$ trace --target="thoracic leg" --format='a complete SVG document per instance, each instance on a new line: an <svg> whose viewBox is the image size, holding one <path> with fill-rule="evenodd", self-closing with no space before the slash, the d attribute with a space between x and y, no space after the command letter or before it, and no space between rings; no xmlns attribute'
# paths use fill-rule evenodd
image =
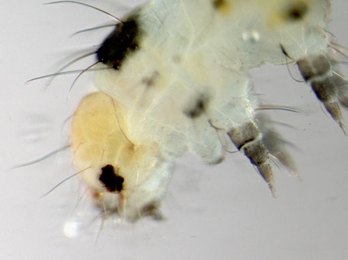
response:
<svg viewBox="0 0 348 260"><path fill-rule="evenodd" d="M292 173L293 176L297 174L296 168L292 159L286 149L286 143L282 137L271 127L272 123L270 119L265 115L261 113L257 113L254 119L230 130L227 134L236 147L248 157L252 164L256 166L261 175L267 183L273 195L274 195L273 179L273 172L270 160L272 157L276 159Z"/></svg>
<svg viewBox="0 0 348 260"><path fill-rule="evenodd" d="M348 86L347 82L338 72L334 71L333 66L333 62L327 55L323 55L314 56L305 58L296 62L302 75L306 82L311 85L312 89L315 93L318 99L322 102L326 109L333 118L339 125L345 134L347 135L343 121L340 105L339 106L340 102L343 106L348 106L345 102L347 99L347 94Z"/></svg>
<svg viewBox="0 0 348 260"><path fill-rule="evenodd" d="M272 168L269 157L269 152L265 145L263 144L262 135L256 123L252 121L250 121L238 127L234 128L227 133L231 140L239 150L243 152L256 167L261 175L267 183L273 195L274 191L272 183L273 181L273 173Z"/></svg>

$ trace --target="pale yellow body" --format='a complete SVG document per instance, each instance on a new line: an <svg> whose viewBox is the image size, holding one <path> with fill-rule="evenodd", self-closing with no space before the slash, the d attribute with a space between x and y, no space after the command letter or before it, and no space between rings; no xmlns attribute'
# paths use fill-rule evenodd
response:
<svg viewBox="0 0 348 260"><path fill-rule="evenodd" d="M120 211L129 218L136 218L138 214L142 214L142 207L152 207L151 203L158 203L158 197L162 195L162 191L166 186L166 181L163 181L152 187L155 192L146 192L146 184L156 175L155 170L158 167L165 171L160 174L166 175L167 170L163 168L166 163L162 163L158 151L158 146L154 143L147 143L145 139L141 144L135 144L126 137L127 128L120 112L114 99L101 92L97 92L89 95L82 100L77 109L72 119L71 134L71 148L73 152L73 161L76 167L81 171L80 175L83 180L89 187L97 201L97 203L109 210L116 210ZM108 192L99 180L102 168L107 165L113 165L115 169L118 169L118 174L124 178L123 190L119 192Z"/></svg>

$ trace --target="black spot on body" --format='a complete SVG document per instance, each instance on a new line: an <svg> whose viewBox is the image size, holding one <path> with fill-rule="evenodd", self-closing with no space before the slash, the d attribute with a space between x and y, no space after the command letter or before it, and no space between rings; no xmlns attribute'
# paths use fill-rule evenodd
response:
<svg viewBox="0 0 348 260"><path fill-rule="evenodd" d="M222 7L225 3L225 1L223 0L213 0L213 4L214 8L218 9Z"/></svg>
<svg viewBox="0 0 348 260"><path fill-rule="evenodd" d="M102 172L100 176L99 175L99 180L105 187L108 191L113 192L117 191L118 192L122 191L123 187L124 178L122 176L118 175L118 173L114 168L112 165L107 165L101 169Z"/></svg>
<svg viewBox="0 0 348 260"><path fill-rule="evenodd" d="M232 5L231 0L210 0L212 4L213 9L218 12L219 16L220 15L226 16L229 15L232 9Z"/></svg>
<svg viewBox="0 0 348 260"><path fill-rule="evenodd" d="M201 97L197 99L195 104L194 107L191 108L184 111L184 114L189 117L193 119L197 118L205 112L207 108L207 100L205 97Z"/></svg>
<svg viewBox="0 0 348 260"><path fill-rule="evenodd" d="M135 51L139 48L139 28L136 15L123 22L118 24L115 29L104 41L101 46L96 52L97 57L98 61L116 70L120 69L123 62L127 56L131 53Z"/></svg>
<svg viewBox="0 0 348 260"><path fill-rule="evenodd" d="M285 19L291 21L297 21L302 20L307 13L308 12L308 8L307 4L303 2L300 2L289 6L285 12Z"/></svg>
<svg viewBox="0 0 348 260"><path fill-rule="evenodd" d="M159 76L159 72L158 71L154 71L151 76L143 78L142 80L142 84L143 83L148 87L150 87L154 85L156 81L156 80Z"/></svg>

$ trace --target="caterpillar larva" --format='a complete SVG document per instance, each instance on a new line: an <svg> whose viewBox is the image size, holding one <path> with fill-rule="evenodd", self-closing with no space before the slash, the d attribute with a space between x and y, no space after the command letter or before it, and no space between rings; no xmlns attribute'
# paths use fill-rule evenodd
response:
<svg viewBox="0 0 348 260"><path fill-rule="evenodd" d="M296 168L284 145L284 141L274 129L271 120L265 115L256 95L251 94L252 84L249 70L267 63L278 65L296 63L303 78L311 87L317 97L345 134L346 132L342 117L341 107L348 107L348 85L345 76L341 74L338 68L340 61L338 54L345 51L326 29L331 5L330 0L271 0L266 2L261 0L152 0L119 19L112 32L95 51L96 63L90 68L95 69L95 86L99 91L86 97L79 105L72 119L71 136L71 146L74 163L83 181L88 185L97 204L109 211L116 211L130 220L135 220L144 215L157 215L160 203L170 179L172 171L171 161L190 150L208 164L222 163L226 152L223 141L216 132L221 133L243 153L257 169L273 193L273 174L271 158L275 158L291 172L296 173Z"/></svg>

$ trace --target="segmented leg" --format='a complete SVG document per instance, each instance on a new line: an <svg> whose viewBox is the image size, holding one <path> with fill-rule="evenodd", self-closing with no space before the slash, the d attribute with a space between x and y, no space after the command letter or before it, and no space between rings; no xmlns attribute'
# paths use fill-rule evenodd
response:
<svg viewBox="0 0 348 260"><path fill-rule="evenodd" d="M256 166L259 172L264 179L267 183L273 195L274 195L274 191L272 183L273 177L272 167L270 163L269 156L269 151L263 143L262 134L259 129L255 122L251 121L233 129L227 133L231 140L239 150L243 152L249 158L250 162Z"/></svg>
<svg viewBox="0 0 348 260"><path fill-rule="evenodd" d="M296 175L297 171L292 158L286 150L286 143L279 133L278 133L271 127L272 121L264 113L256 113L254 121L250 121L238 127L232 129L232 130L227 133L231 140L238 149L243 152L256 167L261 175L267 183L273 195L274 195L273 178L273 172L270 160L271 156L275 158L290 171L292 175Z"/></svg>
<svg viewBox="0 0 348 260"><path fill-rule="evenodd" d="M333 118L339 125L343 131L346 136L347 134L343 121L342 112L341 113L340 103L346 107L347 107L347 99L348 87L347 82L338 72L334 71L332 64L333 62L330 58L324 55L319 55L305 58L298 61L297 60L297 64L304 80L309 84L310 84L318 99L322 102L326 109Z"/></svg>

